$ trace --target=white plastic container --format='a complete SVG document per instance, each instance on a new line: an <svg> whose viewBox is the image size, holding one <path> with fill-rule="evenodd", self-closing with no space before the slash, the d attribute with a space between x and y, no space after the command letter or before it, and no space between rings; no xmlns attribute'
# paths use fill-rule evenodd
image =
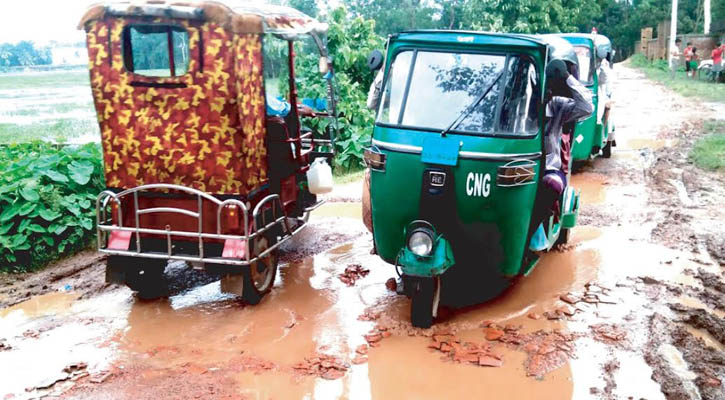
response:
<svg viewBox="0 0 725 400"><path fill-rule="evenodd" d="M310 193L317 195L331 192L333 187L333 181L331 168L327 163L325 158L316 158L310 167L306 174Z"/></svg>

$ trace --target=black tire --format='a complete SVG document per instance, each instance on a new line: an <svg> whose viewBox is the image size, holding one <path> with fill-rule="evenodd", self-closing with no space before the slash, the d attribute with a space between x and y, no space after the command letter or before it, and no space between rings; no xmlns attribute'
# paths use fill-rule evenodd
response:
<svg viewBox="0 0 725 400"><path fill-rule="evenodd" d="M611 158L612 146L612 141L607 141L605 146L602 149L602 154L603 158Z"/></svg>
<svg viewBox="0 0 725 400"><path fill-rule="evenodd" d="M271 291L276 276L278 265L278 257L277 250L275 249L248 267L244 268L242 272L243 278L242 298L247 304L254 305L259 304L264 296ZM254 242L251 252L255 257L270 247L274 242L270 237L264 237Z"/></svg>
<svg viewBox="0 0 725 400"><path fill-rule="evenodd" d="M433 317L435 303L436 285L439 280L434 278L416 278L405 281L413 286L410 288L411 298L411 322L414 327L423 328L430 328L433 323L434 315Z"/></svg>
<svg viewBox="0 0 725 400"><path fill-rule="evenodd" d="M107 277L113 273L118 274L121 270L123 275L122 281L131 289L136 292L139 298L148 300L168 296L168 283L164 271L168 261L164 259L151 259L135 257L121 256L109 256L107 262Z"/></svg>
<svg viewBox="0 0 725 400"><path fill-rule="evenodd" d="M554 245L554 247L561 245L567 244L569 242L570 234L570 229L568 228L561 228L561 230L557 239Z"/></svg>

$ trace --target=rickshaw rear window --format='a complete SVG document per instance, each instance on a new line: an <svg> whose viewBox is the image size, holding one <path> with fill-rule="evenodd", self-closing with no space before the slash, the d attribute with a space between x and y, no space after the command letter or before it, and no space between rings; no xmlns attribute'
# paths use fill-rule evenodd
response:
<svg viewBox="0 0 725 400"><path fill-rule="evenodd" d="M534 63L528 56L472 53L455 53L415 50L406 50L397 54L390 68L378 115L378 122L386 124L415 128L476 134L530 134L538 129L538 77Z"/></svg>
<svg viewBox="0 0 725 400"><path fill-rule="evenodd" d="M154 24L156 25L128 25L123 32L123 55L125 68L129 71L137 74L152 77L167 77L180 76L187 73L189 62L189 36L187 31L179 26Z"/></svg>
<svg viewBox="0 0 725 400"><path fill-rule="evenodd" d="M577 55L580 70L579 71L580 82L584 84L591 84L593 81L593 64L592 53L590 47L586 46L574 46L574 49Z"/></svg>

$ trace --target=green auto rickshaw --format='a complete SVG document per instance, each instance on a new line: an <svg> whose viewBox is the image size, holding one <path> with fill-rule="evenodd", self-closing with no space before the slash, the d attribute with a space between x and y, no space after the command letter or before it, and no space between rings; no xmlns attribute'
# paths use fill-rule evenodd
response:
<svg viewBox="0 0 725 400"><path fill-rule="evenodd" d="M611 157L612 147L617 145L614 139L614 131L615 127L610 116L608 101L610 96L609 89L605 76L610 69L613 53L611 42L606 36L598 34L567 33L554 35L563 38L572 44L579 59L580 71L580 82L592 91L593 97L594 111L590 117L576 125L573 141L572 157L574 161L583 161L600 155L605 158ZM607 60L606 66L602 66L603 60Z"/></svg>
<svg viewBox="0 0 725 400"><path fill-rule="evenodd" d="M536 250L547 250L568 237L563 233L575 225L578 211L578 196L570 186L560 195L556 212L550 211L552 205L543 203L542 177L545 160L544 142L545 68L554 59L563 59L572 72L578 71L577 59L569 42L524 35L450 31L412 31L391 36L387 46L377 118L371 143L363 155L370 172L369 190L375 251L385 261L394 265L401 279L403 293L411 298L411 319L414 326L431 326L440 304L458 307L482 302L500 294L515 277L529 273L538 261L538 253L532 250L532 236L543 233ZM370 57L379 61L370 67L377 70L383 57Z"/></svg>

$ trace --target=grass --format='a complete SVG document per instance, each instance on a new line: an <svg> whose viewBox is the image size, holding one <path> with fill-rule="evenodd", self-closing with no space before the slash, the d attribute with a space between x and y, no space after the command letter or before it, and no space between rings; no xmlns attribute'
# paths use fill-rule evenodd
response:
<svg viewBox="0 0 725 400"><path fill-rule="evenodd" d="M98 126L95 119L62 118L45 120L29 124L0 123L0 144L21 143L36 140L53 141L62 143L68 140L88 133L92 133L98 131Z"/></svg>
<svg viewBox="0 0 725 400"><path fill-rule="evenodd" d="M61 143L82 136L98 142L100 138L90 88L88 71L84 69L74 70L0 74L0 144L21 143L36 140L50 140ZM98 140L92 136L97 134Z"/></svg>
<svg viewBox="0 0 725 400"><path fill-rule="evenodd" d="M80 69L78 70L72 70L23 73L14 73L0 74L0 90L15 89L54 88L62 88L76 86L90 86L89 73L87 69Z"/></svg>
<svg viewBox="0 0 725 400"><path fill-rule="evenodd" d="M719 121L713 120L711 121L706 121L704 125L705 136L698 139L695 143L689 155L690 160L698 167L707 170L725 172L725 121Z"/></svg>
<svg viewBox="0 0 725 400"><path fill-rule="evenodd" d="M658 60L651 62L642 55L638 54L631 58L630 62L632 66L643 71L647 78L663 84L670 89L686 97L695 97L705 101L714 102L721 102L725 103L725 84L702 81L700 80L687 77L684 67L676 73L675 78L672 79L670 70L668 69L667 64L664 60Z"/></svg>

